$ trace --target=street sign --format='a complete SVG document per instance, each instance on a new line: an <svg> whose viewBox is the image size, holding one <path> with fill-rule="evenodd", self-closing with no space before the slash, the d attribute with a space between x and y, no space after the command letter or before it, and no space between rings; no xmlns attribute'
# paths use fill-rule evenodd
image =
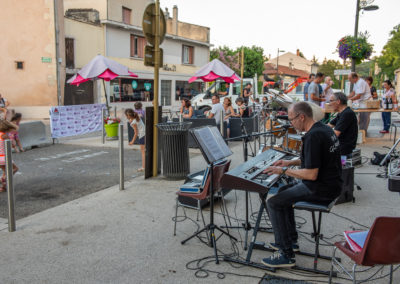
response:
<svg viewBox="0 0 400 284"><path fill-rule="evenodd" d="M51 63L52 62L52 58L50 57L41 57L42 64L43 63Z"/></svg>
<svg viewBox="0 0 400 284"><path fill-rule="evenodd" d="M336 69L335 71L334 69L334 74L335 76L344 75L348 75L352 72L351 71L350 69Z"/></svg>
<svg viewBox="0 0 400 284"><path fill-rule="evenodd" d="M153 66L154 68L155 58L155 54L154 47L152 46L145 46L145 50L144 65L147 66ZM161 48L159 49L160 51L159 66L161 67L163 64L163 49Z"/></svg>
<svg viewBox="0 0 400 284"><path fill-rule="evenodd" d="M153 46L155 45L155 40L156 28L155 21L156 23L155 16L155 4L153 3L147 6L144 13L142 22L143 32L145 36L147 41ZM165 36L166 30L166 23L165 19L164 14L160 8L160 40L159 45L163 42Z"/></svg>

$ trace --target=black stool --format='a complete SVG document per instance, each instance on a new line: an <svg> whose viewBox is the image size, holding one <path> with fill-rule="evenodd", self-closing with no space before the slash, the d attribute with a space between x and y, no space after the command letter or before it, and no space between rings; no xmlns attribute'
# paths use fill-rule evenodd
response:
<svg viewBox="0 0 400 284"><path fill-rule="evenodd" d="M295 266L297 267L294 268L306 271L329 275L329 271L323 271L318 269L318 258L322 258L324 259L331 260L331 257L325 256L321 256L319 253L319 241L323 238L323 234L321 234L321 225L322 213L330 213L331 209L335 204L338 199L337 197L335 200L326 202L322 201L314 202L306 201L302 201L298 202L293 205L294 209L301 210L310 211L312 216L313 227L313 231L311 235L315 241L315 250L314 254L301 253L304 255L314 256L314 262L313 269ZM319 213L317 221L315 214L317 211Z"/></svg>

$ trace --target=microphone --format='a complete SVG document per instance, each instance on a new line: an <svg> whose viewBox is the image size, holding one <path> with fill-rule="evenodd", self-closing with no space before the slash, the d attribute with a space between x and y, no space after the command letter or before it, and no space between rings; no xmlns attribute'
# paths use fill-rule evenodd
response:
<svg viewBox="0 0 400 284"><path fill-rule="evenodd" d="M277 115L276 118L278 119L289 120L288 117L288 115Z"/></svg>

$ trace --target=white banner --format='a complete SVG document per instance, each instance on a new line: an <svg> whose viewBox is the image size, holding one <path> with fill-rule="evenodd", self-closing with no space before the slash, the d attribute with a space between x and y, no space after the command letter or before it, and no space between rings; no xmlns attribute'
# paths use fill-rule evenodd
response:
<svg viewBox="0 0 400 284"><path fill-rule="evenodd" d="M103 104L88 104L86 105L75 105L51 107L50 112L50 120L51 132L52 138L56 138L63 137L79 135L102 130L102 109L107 107Z"/></svg>

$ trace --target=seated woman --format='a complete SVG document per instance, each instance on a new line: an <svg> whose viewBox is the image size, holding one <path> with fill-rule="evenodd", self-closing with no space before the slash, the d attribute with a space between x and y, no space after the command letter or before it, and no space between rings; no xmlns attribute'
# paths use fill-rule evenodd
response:
<svg viewBox="0 0 400 284"><path fill-rule="evenodd" d="M235 114L235 113L232 106L231 99L227 97L225 99L224 97L223 105L225 114L224 118L224 122L227 122L227 136L229 139L230 135L230 129L229 118L236 115Z"/></svg>
<svg viewBox="0 0 400 284"><path fill-rule="evenodd" d="M249 111L247 106L246 106L243 98L239 98L234 102L238 105L239 109L239 113L232 116L241 117L249 117Z"/></svg>
<svg viewBox="0 0 400 284"><path fill-rule="evenodd" d="M180 114L182 114L182 117L185 118L193 118L193 112L194 114L193 107L192 108L191 104L190 100L186 99L184 99L180 102L182 102L182 105L180 109Z"/></svg>

